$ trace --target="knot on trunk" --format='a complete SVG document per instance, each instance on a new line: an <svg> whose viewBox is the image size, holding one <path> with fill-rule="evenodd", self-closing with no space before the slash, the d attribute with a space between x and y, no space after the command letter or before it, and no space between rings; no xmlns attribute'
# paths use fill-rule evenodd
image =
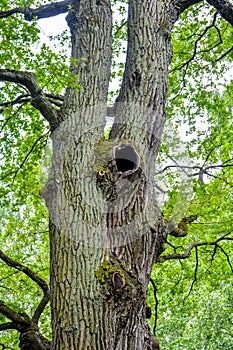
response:
<svg viewBox="0 0 233 350"><path fill-rule="evenodd" d="M125 280L123 276L118 272L114 272L112 275L112 283L113 287L117 292L121 290L125 285Z"/></svg>

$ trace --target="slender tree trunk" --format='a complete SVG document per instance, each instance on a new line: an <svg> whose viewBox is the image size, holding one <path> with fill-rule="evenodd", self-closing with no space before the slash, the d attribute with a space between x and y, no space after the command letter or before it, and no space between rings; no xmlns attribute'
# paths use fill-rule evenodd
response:
<svg viewBox="0 0 233 350"><path fill-rule="evenodd" d="M45 196L50 216L51 254L51 300L53 337L52 350L103 349L136 350L156 348L146 320L145 309L146 293L152 266L162 251L166 236L165 228L154 195L154 172L156 157L165 120L165 107L168 67L171 57L170 20L165 1L131 1L129 7L128 38L128 47L126 67L120 94L115 106L115 121L109 142L103 140L103 133L111 59L111 9L108 1L81 0L73 5L68 16L68 21L72 36L72 57L78 59L72 66L73 73L78 75L82 90L69 89L66 94L63 114L64 122L53 134L53 157L51 174L46 187Z"/></svg>

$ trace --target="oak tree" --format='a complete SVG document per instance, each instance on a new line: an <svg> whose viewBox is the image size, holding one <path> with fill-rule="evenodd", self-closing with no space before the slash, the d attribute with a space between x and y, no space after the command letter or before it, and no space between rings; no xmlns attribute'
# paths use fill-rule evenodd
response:
<svg viewBox="0 0 233 350"><path fill-rule="evenodd" d="M32 125L27 134L31 144L30 151L12 162L20 166L7 172L7 162L3 164L3 180L11 178L12 187L20 173L24 174L22 184L27 183L26 163L33 160L34 149L40 153L48 134L47 125L52 142L52 156L49 176L40 192L46 204L49 216L50 258L50 286L29 267L1 251L0 258L9 267L25 275L41 288L43 296L30 316L16 309L4 300L0 301L0 313L11 321L2 323L0 330L16 329L19 333L20 349L59 349L159 349L159 343L151 333L146 317L146 299L152 268L155 263L176 259L185 259L200 246L212 246L217 251L220 241L231 241L228 231L212 240L192 242L183 253L162 254L169 235L176 238L187 237L189 225L199 217L195 209L175 223L162 212L157 200L156 183L156 164L166 119L169 68L172 57L172 32L184 12L189 9L192 14L193 5L204 5L202 0L129 0L127 21L122 23L127 35L127 53L119 93L112 106L108 105L109 84L111 76L112 52L114 47L113 34L119 37L120 27L113 31L112 7L118 4L107 0L65 0L36 6L30 1L31 7L25 6L19 1L19 7L12 7L5 1L0 16L4 30L3 49L4 53L0 76L3 88L1 106L4 117L3 130L6 125L14 127L14 117L24 108L17 130L10 140L8 154L18 139L21 144L26 124ZM51 71L40 70L40 57L34 63L24 46L23 41L30 45L37 34L36 24L39 19L65 14L70 33L71 55L69 71L62 62L60 67L53 63L53 53L41 57L49 62ZM212 27L216 28L217 16L231 28L233 24L233 3L228 0L206 0L205 5L210 11L214 10ZM45 338L39 328L39 320L49 300L51 304L52 334L51 342ZM172 71L187 70L190 63L198 53L198 45L204 34L195 40L193 53ZM212 168L205 162L203 166L192 167L198 177L198 183L203 185L203 178ZM107 141L104 136L105 120L107 115L114 117L114 122ZM229 169L232 165L230 151L225 160L213 169ZM25 31L13 31L13 22ZM17 204L24 208L24 196ZM34 188L39 191L40 183L36 183ZM11 60L11 50L17 54ZM21 41L22 48L13 44ZM230 53L229 47L221 58ZM15 187L14 191L23 191L23 186L19 189ZM168 108L173 108L171 97ZM215 35L222 35L218 28ZM49 81L54 72L55 80ZM34 165L40 166L36 158ZM45 210L40 207L32 210ZM6 184L1 191L6 191ZM198 14L194 19L198 22ZM24 69L31 66L30 71ZM31 124L30 117L35 121Z"/></svg>

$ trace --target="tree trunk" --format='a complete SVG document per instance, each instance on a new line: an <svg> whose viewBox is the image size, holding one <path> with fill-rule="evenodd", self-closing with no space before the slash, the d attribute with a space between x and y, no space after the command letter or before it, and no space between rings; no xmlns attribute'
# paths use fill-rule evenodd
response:
<svg viewBox="0 0 233 350"><path fill-rule="evenodd" d="M166 1L131 1L129 7L127 61L121 91L115 106L115 121L109 141L104 141L103 135L111 61L111 9L108 1L81 0L74 3L68 15L68 21L72 36L72 56L78 61L72 65L73 74L78 75L82 88L79 92L72 89L67 90L63 112L64 121L52 135L53 145L53 156L51 173L44 194L50 217L51 255L51 300L53 337L52 350L103 349L136 350L157 348L149 331L145 313L146 293L152 266L162 251L166 238L166 232L161 215L156 205L156 199L154 195L154 174L156 157L165 120L165 103L167 92L167 81L168 67L171 57L171 43L170 34L172 17Z"/></svg>

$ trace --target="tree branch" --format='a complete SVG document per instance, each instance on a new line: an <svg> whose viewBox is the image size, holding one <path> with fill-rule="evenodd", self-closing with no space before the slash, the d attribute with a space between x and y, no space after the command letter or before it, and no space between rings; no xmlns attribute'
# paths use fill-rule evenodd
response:
<svg viewBox="0 0 233 350"><path fill-rule="evenodd" d="M1 313L9 319L14 322L15 329L20 330L21 330L21 327L24 326L25 322L27 323L25 320L25 318L23 314L21 317L21 315L14 311L8 306L6 305L4 301L0 300L0 313ZM6 324L9 325L9 323Z"/></svg>
<svg viewBox="0 0 233 350"><path fill-rule="evenodd" d="M214 61L218 62L224 58L226 56L233 50L233 46L229 49L223 54Z"/></svg>
<svg viewBox="0 0 233 350"><path fill-rule="evenodd" d="M233 26L233 4L227 0L205 0L207 1L209 5L213 6L224 19ZM174 4L178 11L178 14L180 14L188 8L193 5L202 2L202 0L179 0Z"/></svg>
<svg viewBox="0 0 233 350"><path fill-rule="evenodd" d="M3 121L3 124L0 130L0 134L1 133L10 120L16 116L16 114L17 116L20 110L23 106L23 104L22 104L19 106L18 107L13 113L12 112L10 116L6 118L7 119ZM2 112L1 108L0 110L0 114Z"/></svg>
<svg viewBox="0 0 233 350"><path fill-rule="evenodd" d="M205 28L205 29L202 34L199 35L197 39L194 43L194 50L192 55L188 60L183 63L178 67L176 67L170 71L170 73L181 69L185 67L185 75L187 71L189 65L194 59L197 55L198 53L202 52L204 51L202 50L199 52L198 51L198 45L202 38L205 36L209 29L214 28L212 27L216 28L217 31L220 39L218 43L214 46L213 45L210 49L206 50L209 51L214 48L213 47L217 46L222 43L221 35L218 28L215 25L218 13L216 12L213 17L213 20L211 24Z"/></svg>
<svg viewBox="0 0 233 350"><path fill-rule="evenodd" d="M230 267L232 274L233 272L233 267L229 256L221 246L217 245L217 249L218 247L226 257L228 264Z"/></svg>
<svg viewBox="0 0 233 350"><path fill-rule="evenodd" d="M14 260L9 257L0 250L0 259L6 263L9 266L21 272L22 272L35 282L36 282L41 289L45 292L47 292L48 288L48 287L47 283L36 274L30 269L29 268Z"/></svg>
<svg viewBox="0 0 233 350"><path fill-rule="evenodd" d="M38 285L42 290L44 294L44 295L41 301L37 307L32 318L33 323L37 325L40 316L48 302L49 302L50 296L49 288L46 282L42 279L30 269L27 267L18 262L17 262L6 255L0 250L0 259L5 262L8 266L12 267L17 270L24 273L26 275ZM13 321L18 321L12 317L9 317L5 314L3 314ZM0 307L0 311L1 313L1 309Z"/></svg>
<svg viewBox="0 0 233 350"><path fill-rule="evenodd" d="M156 175L163 173L169 169L175 168L179 168L180 169L185 173L187 177L191 178L192 177L198 176L199 181L203 184L204 184L203 177L204 174L208 175L208 176L216 178L221 178L207 171L213 169L215 169L214 170L227 168L232 167L233 167L233 164L221 164L211 165L204 168L203 166L186 166L180 165L177 163L174 165L168 165L156 173ZM195 170L196 169L199 171L195 172L189 173L185 170Z"/></svg>
<svg viewBox="0 0 233 350"><path fill-rule="evenodd" d="M16 329L16 326L14 322L5 322L7 323L0 324L0 332L5 330Z"/></svg>
<svg viewBox="0 0 233 350"><path fill-rule="evenodd" d="M41 301L37 307L32 317L32 321L37 325L40 317L44 310L50 299L50 293L49 288L45 293L44 291L44 295Z"/></svg>
<svg viewBox="0 0 233 350"><path fill-rule="evenodd" d="M70 0L64 0L64 1L47 4L35 9L29 8L22 8L20 7L16 8L6 11L0 11L0 18L6 18L13 15L17 13L23 14L26 21L31 21L35 18L39 19L44 18L52 17L64 13L68 11L68 5L70 4Z"/></svg>
<svg viewBox="0 0 233 350"><path fill-rule="evenodd" d="M18 313L13 310L0 299L0 313L1 313L12 321L4 324L0 325L0 331L11 329L15 329L20 332L20 343L19 345L20 349L31 350L31 349L44 350L50 350L50 343L39 331L38 325L34 323L32 319L25 313Z"/></svg>
<svg viewBox="0 0 233 350"><path fill-rule="evenodd" d="M192 249L201 246L215 246L219 243L218 242L226 240L232 240L233 242L233 238L229 237L226 236L228 236L232 233L230 232L220 237L214 241L208 242L192 242L187 248L185 253L181 254L170 254L162 256L161 255L158 259L158 262L163 262L167 260L178 259L185 259L189 257L191 253Z"/></svg>
<svg viewBox="0 0 233 350"><path fill-rule="evenodd" d="M207 0L208 3L215 8L222 17L229 23L233 26L233 4L231 3L227 0Z"/></svg>
<svg viewBox="0 0 233 350"><path fill-rule="evenodd" d="M56 110L43 92L43 91L37 83L36 78L34 74L30 72L19 71L6 69L0 69L0 81L7 81L22 85L26 87L30 94L32 98L31 102L32 106L38 109L44 117L49 123L52 131L59 125L62 120L61 115L58 110Z"/></svg>
<svg viewBox="0 0 233 350"><path fill-rule="evenodd" d="M6 107L11 106L18 104L23 104L29 102L31 102L31 95L29 94L24 94L17 96L14 100L1 103L0 104L0 105L2 108L0 108L0 113L2 113ZM46 93L45 95L49 100L51 103L59 107L61 107L64 100L64 97L61 95L55 95Z"/></svg>
<svg viewBox="0 0 233 350"><path fill-rule="evenodd" d="M30 102L30 98L27 98L31 95L27 94L23 94L21 95L20 95L16 98L14 100L1 103L0 102L0 106L5 107L12 106L16 104L23 103L25 103ZM3 108L0 108L0 113L4 112L3 111Z"/></svg>
<svg viewBox="0 0 233 350"><path fill-rule="evenodd" d="M204 0L179 0L177 1L176 2L175 6L178 10L179 15L180 14L186 10L186 9L195 4L202 2Z"/></svg>

